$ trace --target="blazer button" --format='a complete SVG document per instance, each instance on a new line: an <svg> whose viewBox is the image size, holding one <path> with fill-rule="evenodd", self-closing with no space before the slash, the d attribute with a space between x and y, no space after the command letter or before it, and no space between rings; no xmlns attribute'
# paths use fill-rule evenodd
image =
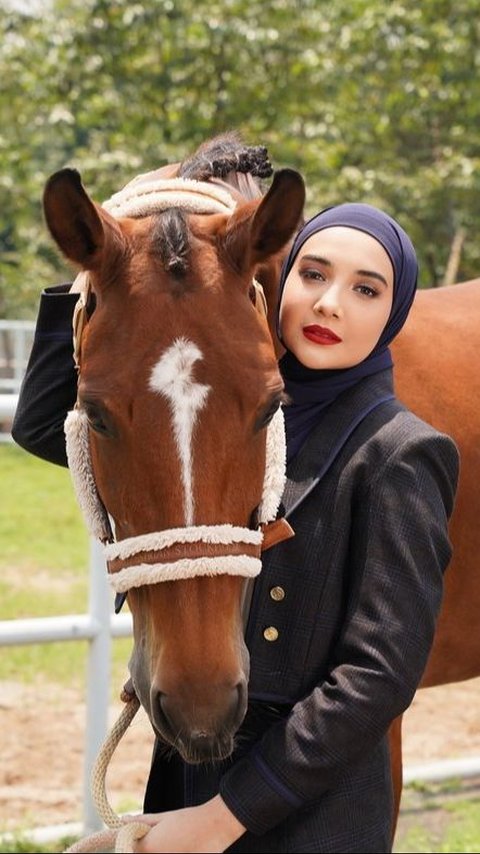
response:
<svg viewBox="0 0 480 854"><path fill-rule="evenodd" d="M273 586L270 591L270 595L273 600L278 602L283 600L285 597L285 591L282 587L278 586Z"/></svg>
<svg viewBox="0 0 480 854"><path fill-rule="evenodd" d="M263 635L266 640L270 642L276 641L278 639L279 633L276 627L270 626L263 631Z"/></svg>

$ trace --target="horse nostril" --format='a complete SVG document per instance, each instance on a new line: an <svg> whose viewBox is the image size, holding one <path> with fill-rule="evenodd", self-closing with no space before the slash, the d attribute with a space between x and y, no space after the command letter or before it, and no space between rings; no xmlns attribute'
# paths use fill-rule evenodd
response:
<svg viewBox="0 0 480 854"><path fill-rule="evenodd" d="M153 716L153 721L157 727L167 737L173 738L176 735L174 723L169 714L168 707L168 695L167 695L161 691L152 692L151 705Z"/></svg>
<svg viewBox="0 0 480 854"><path fill-rule="evenodd" d="M232 716L234 721L239 725L243 719L246 713L248 693L247 692L247 684L245 680L240 680L234 688L232 699Z"/></svg>

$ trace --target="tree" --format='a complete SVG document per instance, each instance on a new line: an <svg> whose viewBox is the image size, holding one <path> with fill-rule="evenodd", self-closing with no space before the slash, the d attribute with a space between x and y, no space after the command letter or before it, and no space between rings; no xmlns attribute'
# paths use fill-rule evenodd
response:
<svg viewBox="0 0 480 854"><path fill-rule="evenodd" d="M474 234L479 212L479 148L476 136L480 115L479 26L475 0L425 0L420 4L407 0L335 0L273 0L267 5L257 0L46 0L43 15L4 10L0 18L0 204L0 314L34 314L40 288L69 275L46 234L41 211L42 186L50 173L68 164L78 168L89 191L100 202L138 173L183 158L205 139L221 131L237 128L249 142L267 144L274 164L300 168L308 185L307 214L324 205L360 198L391 210L411 233L419 252L423 285L439 285L456 260L458 279L476 276L480 260Z"/></svg>

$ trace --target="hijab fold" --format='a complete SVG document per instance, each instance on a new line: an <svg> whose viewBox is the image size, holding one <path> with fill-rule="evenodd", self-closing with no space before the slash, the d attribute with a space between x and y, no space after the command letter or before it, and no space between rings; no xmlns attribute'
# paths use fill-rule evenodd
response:
<svg viewBox="0 0 480 854"><path fill-rule="evenodd" d="M310 432L320 420L324 411L339 395L366 377L392 367L393 363L389 346L404 324L414 299L417 283L418 267L415 251L409 237L399 224L389 215L370 205L358 203L348 203L325 209L310 219L298 233L282 269L280 281L277 320L277 333L281 342L280 307L286 281L301 247L313 235L326 228L339 226L352 228L362 231L377 240L389 255L394 270L394 286L392 307L389 318L379 340L369 355L359 363L349 368L326 370L317 370L305 367L288 349L280 361L280 367L289 401L284 407L287 438L287 461L291 460L299 450Z"/></svg>

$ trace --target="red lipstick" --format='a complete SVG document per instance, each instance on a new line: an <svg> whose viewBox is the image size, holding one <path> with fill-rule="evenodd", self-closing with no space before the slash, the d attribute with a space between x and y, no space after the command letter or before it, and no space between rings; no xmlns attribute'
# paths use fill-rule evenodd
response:
<svg viewBox="0 0 480 854"><path fill-rule="evenodd" d="M326 345L330 345L339 343L343 340L328 328L313 324L303 327L303 335L310 341L317 344Z"/></svg>

